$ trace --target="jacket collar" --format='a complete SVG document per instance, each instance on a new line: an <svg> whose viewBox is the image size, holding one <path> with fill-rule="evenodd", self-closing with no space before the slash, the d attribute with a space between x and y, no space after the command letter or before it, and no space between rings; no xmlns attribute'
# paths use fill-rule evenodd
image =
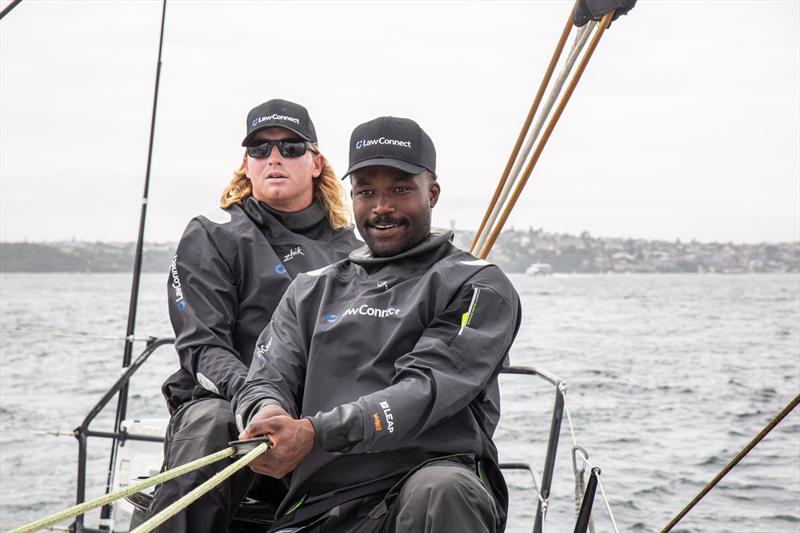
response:
<svg viewBox="0 0 800 533"><path fill-rule="evenodd" d="M248 197L243 204L243 209L255 223L262 227L268 227L276 221L290 230L294 232L302 232L315 226L321 222L325 217L325 213L320 204L315 201L307 208L296 212L281 212L273 209L266 204L257 200L252 197Z"/></svg>
<svg viewBox="0 0 800 533"><path fill-rule="evenodd" d="M439 255L437 252L443 249L450 250L453 236L453 232L437 229L433 229L429 235L414 247L393 256L379 257L374 256L367 245L362 246L349 254L349 260L353 263L365 267L371 267L393 263L397 263L408 260L421 263L428 261L431 255Z"/></svg>

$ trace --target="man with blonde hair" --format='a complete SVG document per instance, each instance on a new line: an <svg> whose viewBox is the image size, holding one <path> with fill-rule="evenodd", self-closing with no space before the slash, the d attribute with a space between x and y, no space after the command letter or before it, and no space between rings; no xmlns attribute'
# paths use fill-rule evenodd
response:
<svg viewBox="0 0 800 533"><path fill-rule="evenodd" d="M168 304L181 368L164 382L163 391L171 413L165 444L165 468L173 468L226 447L238 434L230 401L245 381L257 338L269 321L285 290L297 274L322 267L346 257L360 242L355 238L340 182L319 150L315 128L305 107L285 100L274 99L255 107L247 114L244 161L223 193L218 210L191 219L180 241L168 278ZM254 475L244 470L166 523L159 531L225 532L237 507L252 485ZM154 515L225 467L224 461L160 485L148 513ZM272 480L268 490L279 502L284 490L281 484Z"/></svg>

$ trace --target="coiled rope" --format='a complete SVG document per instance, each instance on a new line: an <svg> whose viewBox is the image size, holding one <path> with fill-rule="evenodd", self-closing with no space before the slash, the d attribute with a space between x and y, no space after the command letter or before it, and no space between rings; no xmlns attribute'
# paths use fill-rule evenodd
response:
<svg viewBox="0 0 800 533"><path fill-rule="evenodd" d="M8 533L29 533L40 530L64 520L83 514L95 508L105 505L149 487L167 481L232 456L236 452L236 448L232 446L225 449L159 474L89 501L71 507L65 510L12 530ZM253 460L258 454L242 465L243 466ZM259 453L263 452L267 445L263 443L263 448ZM237 464L250 455L238 460ZM208 480L212 481L216 476Z"/></svg>
<svg viewBox="0 0 800 533"><path fill-rule="evenodd" d="M775 427L800 403L800 394L799 394L791 401L727 464L689 503L661 530L661 533L667 533L732 469Z"/></svg>
<svg viewBox="0 0 800 533"><path fill-rule="evenodd" d="M580 518L580 512L582 507L586 482L585 475L588 462L588 452L583 448L574 444L571 451L572 453L573 471L575 478L574 488L575 508L575 515L576 519ZM590 515L588 523L588 527L589 533L596 533L594 522ZM584 463L580 469L577 465L577 452L583 455Z"/></svg>

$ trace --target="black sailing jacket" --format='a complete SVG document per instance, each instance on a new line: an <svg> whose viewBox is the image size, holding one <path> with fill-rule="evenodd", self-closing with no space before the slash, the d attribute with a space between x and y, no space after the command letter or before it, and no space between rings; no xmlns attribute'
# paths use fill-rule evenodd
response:
<svg viewBox="0 0 800 533"><path fill-rule="evenodd" d="M315 203L303 211L292 213L277 212L251 197L243 203L196 217L190 221L179 243L168 277L168 298L169 314L176 337L175 346L182 368L164 382L163 391L171 410L192 398L215 395L231 399L245 379L257 338L269 320L282 295L298 273L319 268L345 258L349 252L361 245L351 229L331 230L321 206Z"/></svg>
<svg viewBox="0 0 800 533"><path fill-rule="evenodd" d="M432 458L455 454L469 454L482 462L504 518L507 505L507 490L497 467L497 452L491 438L500 415L497 377L520 324L520 303L516 291L499 268L452 246L450 233L434 233L421 244L394 257L373 258L366 246L350 254L349 259L298 277L288 289L257 344L247 381L234 398L234 410L242 425L263 405L276 402L294 417L309 417L317 433L313 449L292 474L289 492L279 511L279 516L291 509L295 515L313 516L347 500L386 489L419 464ZM293 510L302 499L302 512Z"/></svg>

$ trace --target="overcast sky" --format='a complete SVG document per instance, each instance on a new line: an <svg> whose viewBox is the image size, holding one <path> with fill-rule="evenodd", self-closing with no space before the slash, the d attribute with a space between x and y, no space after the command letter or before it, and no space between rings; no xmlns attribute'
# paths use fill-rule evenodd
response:
<svg viewBox="0 0 800 533"><path fill-rule="evenodd" d="M415 118L436 142L442 198L434 213L434 225L473 230L478 224L532 100L571 5L566 2L225 2L174 0L168 3L146 240L177 241L189 218L214 206L240 160L247 110L275 96L306 104L315 123L322 148L340 175L347 166L347 143L353 126L382 114ZM642 1L605 34L509 223L517 228L639 238L748 242L800 240L800 3L796 1ZM24 1L0 23L0 240L135 240L145 171L161 7L161 1Z"/></svg>

